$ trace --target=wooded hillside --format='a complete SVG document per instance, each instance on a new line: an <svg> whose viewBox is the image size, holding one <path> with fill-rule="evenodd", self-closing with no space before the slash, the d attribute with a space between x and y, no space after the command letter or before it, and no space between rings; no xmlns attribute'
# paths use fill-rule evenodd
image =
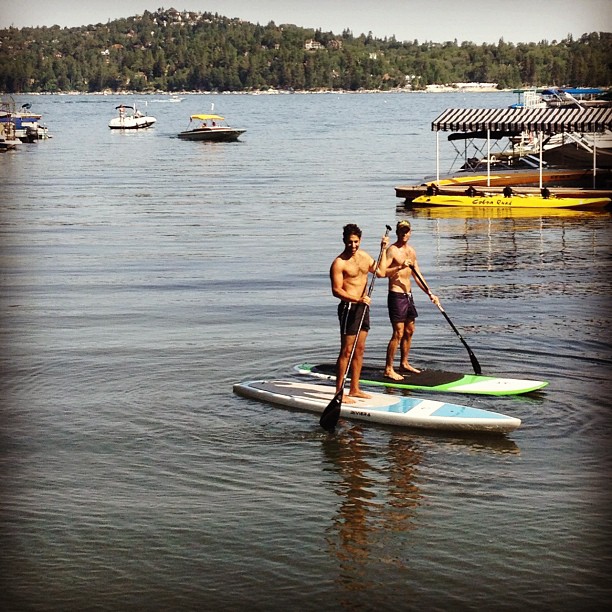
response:
<svg viewBox="0 0 612 612"><path fill-rule="evenodd" d="M9 93L73 91L88 92L132 90L137 91L246 91L270 89L303 90L335 89L350 90L387 90L395 88L423 89L426 85L465 82L492 82L503 88L543 86L610 86L612 82L612 33L589 33L576 40L513 44L502 39L496 44L477 45L469 42L400 42L393 38L377 39L369 35L354 36L347 30L338 35L291 25L258 25L209 13L182 12L161 9L125 19L74 28L47 27L35 28L11 28L0 30L0 90Z"/></svg>

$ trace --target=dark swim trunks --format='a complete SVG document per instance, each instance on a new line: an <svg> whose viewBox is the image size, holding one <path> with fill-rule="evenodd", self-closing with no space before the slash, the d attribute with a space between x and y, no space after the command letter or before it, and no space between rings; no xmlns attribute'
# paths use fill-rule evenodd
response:
<svg viewBox="0 0 612 612"><path fill-rule="evenodd" d="M418 316L414 301L411 293L403 293L390 291L388 294L388 310L391 323L400 323L415 320Z"/></svg>
<svg viewBox="0 0 612 612"><path fill-rule="evenodd" d="M364 311L366 307L365 303L360 303L341 301L338 306L338 316L340 324L340 328L341 334L352 336L356 335L363 315L363 322L361 330L367 332L370 328L370 324L369 307Z"/></svg>

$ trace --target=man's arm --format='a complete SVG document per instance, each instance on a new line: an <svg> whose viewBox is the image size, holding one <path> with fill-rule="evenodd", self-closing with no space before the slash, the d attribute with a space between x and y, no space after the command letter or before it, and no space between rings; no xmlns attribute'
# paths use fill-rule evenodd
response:
<svg viewBox="0 0 612 612"><path fill-rule="evenodd" d="M370 272L374 273L375 269L376 271L376 276L380 278L385 277L387 274L388 259L387 254L389 239L387 235L384 235L381 240L381 248L380 263L378 264L378 268L376 268L377 261L372 260L370 268Z"/></svg>
<svg viewBox="0 0 612 612"><path fill-rule="evenodd" d="M337 298L343 300L347 300L346 295L343 289L344 282L342 269L341 262L337 257L333 262L330 268L330 272L331 288L333 296Z"/></svg>

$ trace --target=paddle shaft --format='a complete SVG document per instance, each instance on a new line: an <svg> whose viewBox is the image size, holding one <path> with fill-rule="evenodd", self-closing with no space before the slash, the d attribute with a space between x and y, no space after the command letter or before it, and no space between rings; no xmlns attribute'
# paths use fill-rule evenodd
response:
<svg viewBox="0 0 612 612"><path fill-rule="evenodd" d="M444 309L438 302L436 305L460 340L468 352L472 366L476 375L480 375L482 370L480 365L475 355L453 323ZM430 295L431 291L420 274L416 270L413 264L409 264L409 266L416 277L425 288Z"/></svg>
<svg viewBox="0 0 612 612"><path fill-rule="evenodd" d="M365 304L359 323L355 337L348 360L346 369L342 378L339 390L332 400L325 409L319 421L321 426L328 431L333 431L337 423L340 414L345 385L349 375L358 340L369 305ZM368 298L372 294L377 272L382 258L384 248L382 245L379 254L367 292ZM389 235L391 227L386 225L385 238Z"/></svg>

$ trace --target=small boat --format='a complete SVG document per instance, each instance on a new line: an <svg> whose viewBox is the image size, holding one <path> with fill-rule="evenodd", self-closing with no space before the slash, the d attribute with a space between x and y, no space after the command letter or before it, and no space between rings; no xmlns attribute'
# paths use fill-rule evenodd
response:
<svg viewBox="0 0 612 612"><path fill-rule="evenodd" d="M611 204L612 200L607 197L576 198L572 197L556 197L545 192L545 195L514 194L505 196L503 194L467 195L426 195L415 198L412 202L412 206L446 206L499 208L566 208L581 209L602 208Z"/></svg>
<svg viewBox="0 0 612 612"><path fill-rule="evenodd" d="M468 187L475 187L480 194L484 189L488 192L501 192L505 187L512 186L518 192L533 195L540 194L541 188L537 184L542 180L542 186L554 191L557 196L572 197L612 197L612 189L593 189L588 186L593 184L593 170L575 168L571 169L555 168L546 168L541 171L535 170L500 171L490 174L474 174L464 173L415 185L405 185L395 186L396 197L403 197L408 205L417 197L427 195L464 195ZM612 177L610 169L600 169L597 175L602 183L607 183Z"/></svg>
<svg viewBox="0 0 612 612"><path fill-rule="evenodd" d="M12 116L15 123L15 135L22 142L31 143L36 141L50 138L47 127L38 123L42 119L42 115L30 111L31 106L30 102L22 105L21 110L17 112Z"/></svg>
<svg viewBox="0 0 612 612"><path fill-rule="evenodd" d="M178 137L185 140L197 141L226 142L236 141L240 135L247 130L229 127L226 123L224 117L214 114L198 114L190 116L190 127L194 122L198 122L197 126L179 133Z"/></svg>
<svg viewBox="0 0 612 612"><path fill-rule="evenodd" d="M8 100L3 100L0 104L0 123L7 127L10 123L10 127L6 128L12 132L12 137L20 142L29 143L44 139L50 138L47 127L39 123L42 115L30 112L31 104L27 102L21 106L21 110L16 110L14 101L12 97Z"/></svg>
<svg viewBox="0 0 612 612"><path fill-rule="evenodd" d="M114 109L118 111L118 116L110 120L108 126L112 129L118 129L123 130L148 128L157 122L155 117L145 115L133 106L121 104Z"/></svg>
<svg viewBox="0 0 612 612"><path fill-rule="evenodd" d="M14 115L15 113L13 102L6 102L2 101L0 104L0 152L8 151L16 148L22 141L16 137L15 121Z"/></svg>
<svg viewBox="0 0 612 612"><path fill-rule="evenodd" d="M408 204L419 196L432 195L461 196L465 195L478 196L501 196L504 192L508 193L508 189L512 189L513 195L524 195L537 196L542 194L542 189L547 189L549 194L554 197L575 198L612 198L612 188L605 189L595 189L580 187L546 186L542 188L522 184L516 185L509 178L505 181L498 183L492 180L490 185L478 180L470 182L453 183L446 180L434 181L428 184L397 187L396 190L401 190L401 195L406 198Z"/></svg>
<svg viewBox="0 0 612 612"><path fill-rule="evenodd" d="M527 89L517 89L513 92L518 94L518 99L517 103L511 105L510 108L532 108L587 107L604 106L609 105L610 97L610 92L601 88L592 87L564 88L554 88L539 89L535 88Z"/></svg>
<svg viewBox="0 0 612 612"><path fill-rule="evenodd" d="M542 159L546 164L569 168L592 168L594 149L597 157L597 168L606 169L612 168L612 130L606 130L605 132L596 134L573 132L554 134L543 142Z"/></svg>

